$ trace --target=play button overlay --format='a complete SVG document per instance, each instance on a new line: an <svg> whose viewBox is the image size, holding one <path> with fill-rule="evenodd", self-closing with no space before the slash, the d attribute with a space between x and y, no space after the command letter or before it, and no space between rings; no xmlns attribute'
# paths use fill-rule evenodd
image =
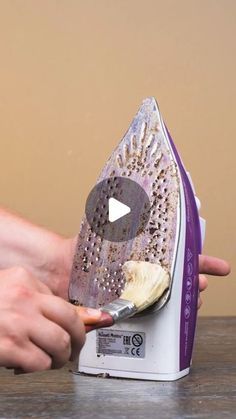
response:
<svg viewBox="0 0 236 419"><path fill-rule="evenodd" d="M129 213L130 213L131 209L131 208L114 198L109 198L108 203L109 212L108 213L108 220L111 222L117 221L119 219Z"/></svg>
<svg viewBox="0 0 236 419"><path fill-rule="evenodd" d="M105 179L97 184L91 191L87 199L85 211L87 220L90 226L91 230L102 238L114 242L120 242L130 240L141 234L144 231L150 215L150 204L148 196L142 187L134 181L123 177L111 177Z"/></svg>

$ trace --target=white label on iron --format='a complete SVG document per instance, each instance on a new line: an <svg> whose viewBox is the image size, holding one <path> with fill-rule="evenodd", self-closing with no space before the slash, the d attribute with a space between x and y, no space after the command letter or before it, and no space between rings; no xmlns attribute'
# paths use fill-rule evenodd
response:
<svg viewBox="0 0 236 419"><path fill-rule="evenodd" d="M140 359L145 357L145 333L141 332L135 332L115 330L101 329L96 331L96 349L97 355L108 355L133 358L138 358Z"/></svg>

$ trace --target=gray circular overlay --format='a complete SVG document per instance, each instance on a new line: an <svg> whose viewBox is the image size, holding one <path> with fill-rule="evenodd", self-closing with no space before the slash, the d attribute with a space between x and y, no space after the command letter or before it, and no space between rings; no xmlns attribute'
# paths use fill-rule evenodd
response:
<svg viewBox="0 0 236 419"><path fill-rule="evenodd" d="M111 177L105 179L94 186L89 195L86 202L85 214L92 231L104 239L113 242L122 242L131 240L143 232L149 219L150 213L150 202L148 196L142 187L134 181L124 177ZM130 212L113 222L109 221L109 198L113 198L130 208Z"/></svg>

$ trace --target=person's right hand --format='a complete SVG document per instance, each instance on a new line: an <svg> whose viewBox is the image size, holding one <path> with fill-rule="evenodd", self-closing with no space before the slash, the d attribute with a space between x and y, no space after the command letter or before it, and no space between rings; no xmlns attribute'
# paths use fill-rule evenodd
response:
<svg viewBox="0 0 236 419"><path fill-rule="evenodd" d="M85 329L84 324L77 312L76 307L65 301L59 297L53 295L47 286L40 281L36 279L24 269L20 267L10 268L11 269L0 270L0 366L22 370L24 372L30 372L62 367L67 361L75 359L78 355L85 341Z"/></svg>

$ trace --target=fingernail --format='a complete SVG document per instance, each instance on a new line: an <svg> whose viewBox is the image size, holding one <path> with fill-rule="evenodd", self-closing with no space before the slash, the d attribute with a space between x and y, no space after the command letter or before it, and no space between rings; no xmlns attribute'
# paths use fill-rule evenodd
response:
<svg viewBox="0 0 236 419"><path fill-rule="evenodd" d="M102 326L103 327L108 327L112 325L113 325L114 321L114 320L110 314L105 312L102 312L102 314L101 318L100 323Z"/></svg>
<svg viewBox="0 0 236 419"><path fill-rule="evenodd" d="M86 311L89 317L92 317L96 319L100 320L101 316L102 316L102 312L99 310L90 308L86 308Z"/></svg>

